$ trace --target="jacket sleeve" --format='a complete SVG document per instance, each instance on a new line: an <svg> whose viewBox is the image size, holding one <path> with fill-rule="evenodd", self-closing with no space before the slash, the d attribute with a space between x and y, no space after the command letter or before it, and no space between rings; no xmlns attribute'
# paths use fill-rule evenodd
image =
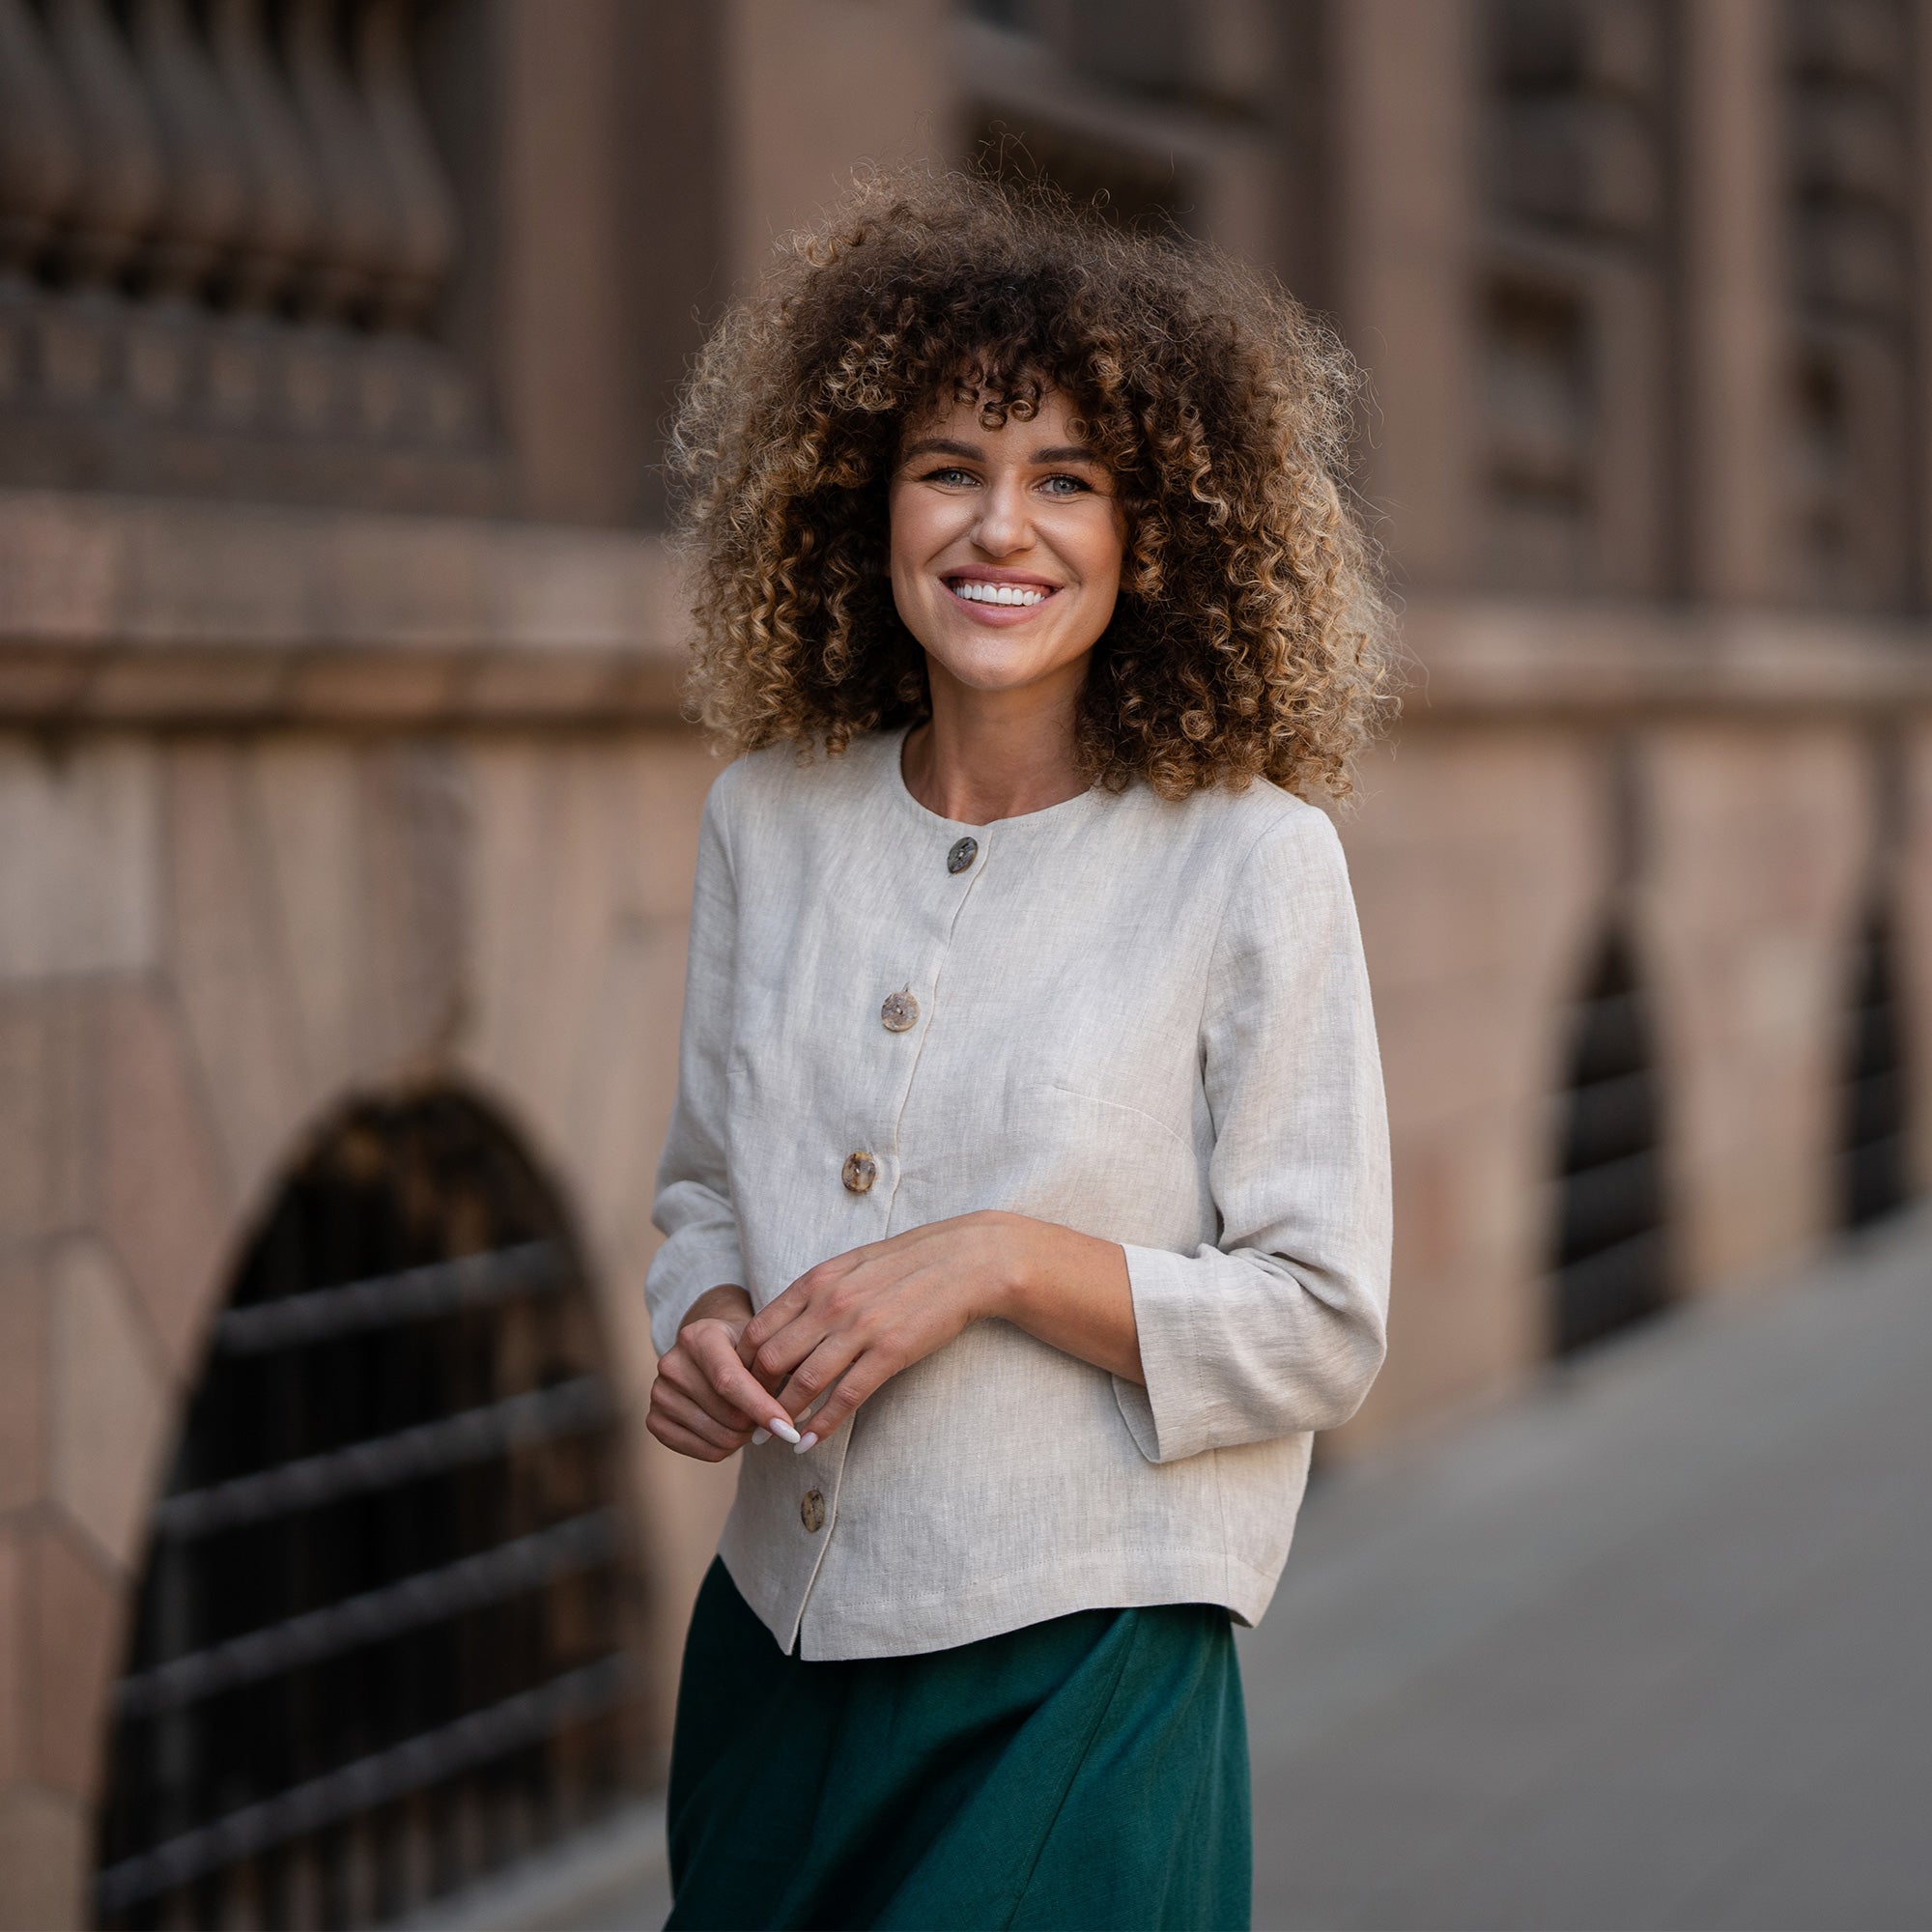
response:
<svg viewBox="0 0 1932 1932"><path fill-rule="evenodd" d="M1391 1239L1390 1155L1380 1064L1359 929L1340 840L1322 812L1293 811L1262 835L1234 886L1211 954L1203 1014L1203 1070L1214 1137L1208 1176L1222 1233L1192 1254L1125 1246L1146 1388L1115 1378L1116 1398L1143 1454L1160 1463L1214 1449L1336 1426L1357 1409L1384 1357Z"/></svg>
<svg viewBox="0 0 1932 1932"><path fill-rule="evenodd" d="M724 823L724 778L708 794L702 816L693 901L680 1041L677 1097L657 1173L652 1223L667 1236L650 1264L645 1289L654 1348L668 1352L692 1303L713 1286L745 1282L744 1267L728 1179L725 1137L729 1054L732 1036L736 894Z"/></svg>

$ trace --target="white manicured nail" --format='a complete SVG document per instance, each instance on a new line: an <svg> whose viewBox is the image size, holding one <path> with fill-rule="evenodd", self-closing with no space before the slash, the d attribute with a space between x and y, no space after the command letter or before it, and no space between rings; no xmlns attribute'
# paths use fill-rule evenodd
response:
<svg viewBox="0 0 1932 1932"><path fill-rule="evenodd" d="M782 1417L774 1416L768 1420L767 1426L771 1434L794 1445L799 1444L800 1436L795 1428Z"/></svg>
<svg viewBox="0 0 1932 1932"><path fill-rule="evenodd" d="M763 1428L755 1428L752 1434L751 1440L753 1445L761 1445L771 1439L771 1432Z"/></svg>
<svg viewBox="0 0 1932 1932"><path fill-rule="evenodd" d="M817 1444L819 1438L815 1432L808 1431L802 1438L796 1440L794 1446L794 1454L803 1454Z"/></svg>

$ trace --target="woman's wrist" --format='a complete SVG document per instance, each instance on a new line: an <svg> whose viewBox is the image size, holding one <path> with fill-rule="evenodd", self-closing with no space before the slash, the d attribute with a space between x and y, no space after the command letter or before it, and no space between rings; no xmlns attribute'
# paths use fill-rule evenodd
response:
<svg viewBox="0 0 1932 1932"><path fill-rule="evenodd" d="M987 1218L1002 1225L998 1265L989 1272L980 1316L997 1316L1052 1346L1138 1382L1144 1379L1125 1253L1120 1243L1042 1220L993 1210Z"/></svg>
<svg viewBox="0 0 1932 1932"><path fill-rule="evenodd" d="M693 1321L700 1320L721 1320L741 1323L750 1321L753 1311L748 1291L738 1284L723 1284L709 1289L697 1297L680 1320L679 1332Z"/></svg>
<svg viewBox="0 0 1932 1932"><path fill-rule="evenodd" d="M1046 1224L1007 1210L984 1209L974 1217L983 1222L995 1237L993 1265L975 1275L976 1304L969 1311L969 1320L1001 1319L1023 1325L1021 1318L1031 1302L1043 1272L1038 1258L1039 1236L1047 1231Z"/></svg>

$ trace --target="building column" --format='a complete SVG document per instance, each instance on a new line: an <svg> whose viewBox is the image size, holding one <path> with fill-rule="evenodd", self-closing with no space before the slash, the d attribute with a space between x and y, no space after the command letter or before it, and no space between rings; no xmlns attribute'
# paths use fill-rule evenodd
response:
<svg viewBox="0 0 1932 1932"><path fill-rule="evenodd" d="M1678 96L1682 148L1684 505L1688 521L1685 585L1694 596L1722 601L1764 601L1776 595L1780 499L1788 456L1782 444L1787 403L1781 377L1785 275L1780 242L1781 162L1777 53L1779 11L1757 0L1685 0L1682 15L1682 84Z"/></svg>
<svg viewBox="0 0 1932 1932"><path fill-rule="evenodd" d="M1340 305L1348 342L1369 374L1373 392L1363 485L1374 506L1387 515L1389 546L1415 581L1461 587L1470 582L1481 539L1477 461L1482 380L1475 333L1477 16L1470 0L1348 0L1330 11Z"/></svg>

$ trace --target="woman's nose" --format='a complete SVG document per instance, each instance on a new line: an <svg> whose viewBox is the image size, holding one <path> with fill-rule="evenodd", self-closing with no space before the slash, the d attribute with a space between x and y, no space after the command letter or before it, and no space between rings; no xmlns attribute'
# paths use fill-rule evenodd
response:
<svg viewBox="0 0 1932 1932"><path fill-rule="evenodd" d="M1029 545L1031 534L1023 491L1016 479L1011 483L994 481L987 487L975 534L977 545L992 555L1008 554Z"/></svg>

